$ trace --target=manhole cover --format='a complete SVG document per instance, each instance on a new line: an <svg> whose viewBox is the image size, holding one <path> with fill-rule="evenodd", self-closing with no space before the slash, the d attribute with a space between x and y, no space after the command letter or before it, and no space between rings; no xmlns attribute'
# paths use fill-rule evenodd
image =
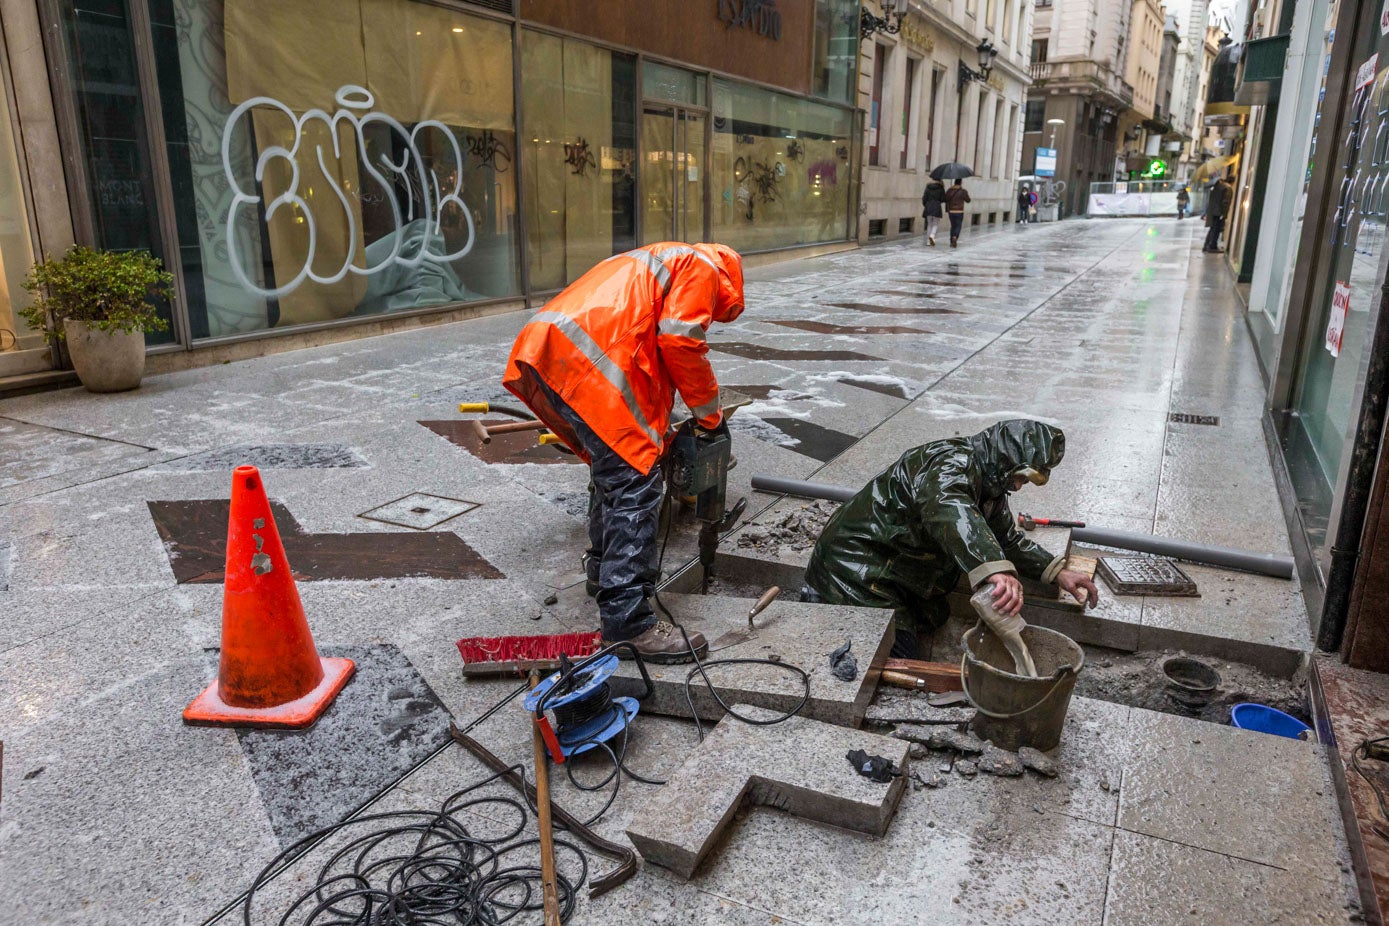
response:
<svg viewBox="0 0 1389 926"><path fill-rule="evenodd" d="M1155 557L1120 557L1109 556L1098 558L1098 572L1115 594L1127 594L1184 597L1199 597L1199 592L1195 583L1171 560Z"/></svg>
<svg viewBox="0 0 1389 926"><path fill-rule="evenodd" d="M420 493L414 493L358 515L365 519L423 530L427 530L452 518L478 507L480 503Z"/></svg>

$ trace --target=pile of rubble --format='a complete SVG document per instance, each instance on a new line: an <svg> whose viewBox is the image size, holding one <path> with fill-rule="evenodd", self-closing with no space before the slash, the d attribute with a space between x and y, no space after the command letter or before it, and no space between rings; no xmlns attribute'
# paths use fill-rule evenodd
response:
<svg viewBox="0 0 1389 926"><path fill-rule="evenodd" d="M751 524L738 535L737 547L745 549L753 549L761 553L772 554L787 550L798 552L807 551L816 543L828 522L839 507L836 503L825 501L815 501L797 506L778 515L774 513L770 522Z"/></svg>
<svg viewBox="0 0 1389 926"><path fill-rule="evenodd" d="M952 726L903 724L894 729L893 736L913 743L909 754L915 759L923 759L931 755L930 750L946 751L959 757L938 769L914 774L916 788L945 786L945 778L939 773L952 771L969 779L981 773L1005 777L1021 777L1027 768L1049 779L1058 776L1058 770L1054 760L1036 749L1024 746L1016 753L1001 749L988 740L982 740L971 733L961 731Z"/></svg>

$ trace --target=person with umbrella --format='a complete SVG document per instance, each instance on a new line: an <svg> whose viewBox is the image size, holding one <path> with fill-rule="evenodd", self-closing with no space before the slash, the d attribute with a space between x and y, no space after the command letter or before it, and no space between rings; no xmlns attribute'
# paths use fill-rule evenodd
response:
<svg viewBox="0 0 1389 926"><path fill-rule="evenodd" d="M965 205L971 201L968 191L963 188L962 179L974 176L971 168L959 162L949 162L934 169L930 175L933 179L942 180L949 179L955 182L945 193L945 205L950 224L951 247L958 247L958 240L962 231Z"/></svg>

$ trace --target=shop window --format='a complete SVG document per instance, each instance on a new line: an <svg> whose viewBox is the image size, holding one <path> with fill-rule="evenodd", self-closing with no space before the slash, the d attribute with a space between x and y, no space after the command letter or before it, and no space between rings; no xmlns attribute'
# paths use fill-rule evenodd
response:
<svg viewBox="0 0 1389 926"><path fill-rule="evenodd" d="M1044 130L1046 109L1044 100L1028 100L1026 104L1024 126L1024 133L1039 133Z"/></svg>
<svg viewBox="0 0 1389 926"><path fill-rule="evenodd" d="M0 214L5 218L0 223L0 353L9 350L41 347L42 341L38 333L30 330L17 312L31 304L31 298L21 285L33 261L33 252L21 171L8 103L8 96L0 84Z"/></svg>
<svg viewBox="0 0 1389 926"><path fill-rule="evenodd" d="M181 100L181 110L165 116L193 337L215 337L515 295L520 293L510 30L503 24L408 0L159 0L172 6L177 42L155 40L166 114Z"/></svg>
<svg viewBox="0 0 1389 926"><path fill-rule="evenodd" d="M67 18L67 48L73 79L74 106L77 117L87 198L91 209L91 241L85 243L113 250L148 250L157 257L166 258L160 234L142 92L136 65L132 29L125 0L74 0ZM168 330L146 334L149 345L173 341L172 325ZM157 308L166 321L172 320L171 308L166 302Z"/></svg>
<svg viewBox="0 0 1389 926"><path fill-rule="evenodd" d="M680 68L673 67L647 60L642 62L642 94L644 99L677 102L702 107L707 105L705 90L706 81L703 75Z"/></svg>
<svg viewBox="0 0 1389 926"><path fill-rule="evenodd" d="M845 239L848 233L851 174L850 111L746 85L720 80L715 83L712 175L712 238L735 248L750 251Z"/></svg>
<svg viewBox="0 0 1389 926"><path fill-rule="evenodd" d="M813 73L813 91L815 95L843 103L851 102L854 90L855 70L859 49L859 28L858 0L816 0Z"/></svg>
<svg viewBox="0 0 1389 926"><path fill-rule="evenodd" d="M533 291L558 290L602 260L635 247L636 141L635 59L579 41L525 30L521 38L522 101L527 180L527 225L530 286Z"/></svg>

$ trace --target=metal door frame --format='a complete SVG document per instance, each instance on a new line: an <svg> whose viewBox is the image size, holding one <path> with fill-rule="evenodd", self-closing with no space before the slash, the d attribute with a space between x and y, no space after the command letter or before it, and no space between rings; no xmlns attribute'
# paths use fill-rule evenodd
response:
<svg viewBox="0 0 1389 926"><path fill-rule="evenodd" d="M701 168L702 200L700 214L700 225L695 241L708 241L711 227L711 192L710 173L713 129L712 114L710 107L641 96L639 100L639 118L644 120L649 110L658 110L669 113L672 119L672 131L670 139L670 149L673 154L687 150L687 146L678 146L688 116L693 115L703 120L705 128ZM674 160L669 171L673 194L672 211L676 224L684 214L685 194L677 180ZM637 170L637 241L644 241L647 235L640 201L644 195L642 176L642 170ZM637 128L637 156L639 165L645 163L646 147L640 121ZM673 227L668 230L674 239L678 230Z"/></svg>

